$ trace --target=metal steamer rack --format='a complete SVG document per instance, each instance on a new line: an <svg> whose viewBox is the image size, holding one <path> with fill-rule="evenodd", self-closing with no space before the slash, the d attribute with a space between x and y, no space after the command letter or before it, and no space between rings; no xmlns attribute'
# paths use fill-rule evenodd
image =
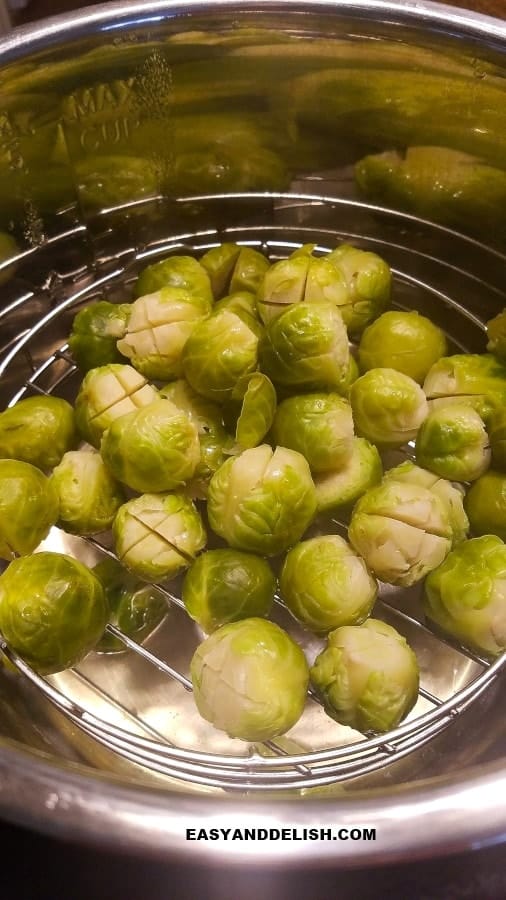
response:
<svg viewBox="0 0 506 900"><path fill-rule="evenodd" d="M164 622L142 646L110 624L107 630L125 645L126 654L91 654L75 669L47 678L37 674L0 639L0 649L21 674L76 726L101 745L144 770L209 788L254 792L323 787L369 775L419 749L445 729L488 688L504 665L505 656L491 663L432 631L424 622L419 602L419 586L408 590L382 584L374 615L392 623L410 641L420 661L421 683L418 702L403 725L380 737L368 737L336 723L325 714L316 696L310 691L303 717L287 736L255 746L223 737L199 717L192 700L188 663L201 634L188 616L173 584L156 586L167 599L168 613ZM16 387L8 405L35 392L74 398L80 377L63 339L75 310L99 296L127 301L128 286L145 265L170 254L198 255L226 240L258 248L274 262L305 243L315 243L317 252L326 252L346 240L384 255L391 265L395 281L393 307L416 308L430 316L449 336L450 352L483 351L483 323L506 297L501 288L506 260L499 252L447 228L353 200L306 193L221 195L150 201L161 222L163 235L140 246L126 236L120 248L95 250L91 266L61 273L56 265L40 286L27 288L27 282L14 278L16 296L0 311L1 333L9 335L8 322L28 320L26 329L10 338L0 353L0 379ZM74 538L53 528L44 549L65 550L90 562L114 553L107 538ZM37 253L48 250L57 262L62 247L95 239L88 227L80 224L65 229L20 257L20 264L30 267ZM323 643L299 627L277 598L274 616L303 646L311 662ZM44 299L43 313L23 315L39 294ZM131 218L146 211L146 202L122 208ZM346 522L331 521L326 528L345 534ZM100 221L106 224L113 211L108 210ZM42 360L40 347L50 348ZM487 272L483 282L475 272Z"/></svg>

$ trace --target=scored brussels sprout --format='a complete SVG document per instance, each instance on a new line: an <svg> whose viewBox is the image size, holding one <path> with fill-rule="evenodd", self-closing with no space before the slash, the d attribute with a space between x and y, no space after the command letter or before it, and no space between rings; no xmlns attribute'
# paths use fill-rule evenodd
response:
<svg viewBox="0 0 506 900"><path fill-rule="evenodd" d="M468 647L491 657L498 655L506 649L506 598L504 587L506 580L506 547L500 538L494 535L485 535L464 542L451 552L443 563L429 575L425 583L424 610L426 617L446 633Z"/></svg>
<svg viewBox="0 0 506 900"><path fill-rule="evenodd" d="M17 555L23 556L33 552L56 522L58 517L58 498L50 481L40 470L28 463L7 459L0 459L0 559L11 560Z"/></svg>
<svg viewBox="0 0 506 900"><path fill-rule="evenodd" d="M65 452L75 447L78 442L78 437L73 409L67 401L53 396L36 396L20 400L13 406L0 413L0 458L15 459L29 463L40 469L50 469L59 463Z"/></svg>
<svg viewBox="0 0 506 900"><path fill-rule="evenodd" d="M487 350L495 356L501 362L506 363L506 309L503 309L502 312L486 323L488 337Z"/></svg>
<svg viewBox="0 0 506 900"><path fill-rule="evenodd" d="M399 447L415 438L418 430L429 412L425 395L419 385L410 377L391 368L378 368L371 370L356 380L351 387L350 398L357 433L381 447Z"/></svg>
<svg viewBox="0 0 506 900"><path fill-rule="evenodd" d="M288 731L299 720L304 708L309 677L307 662L301 649L278 625L260 618L250 618L222 626L198 646L191 663L191 675L194 691L194 698L200 715L218 729L224 731L231 737L253 742L269 740Z"/></svg>
<svg viewBox="0 0 506 900"><path fill-rule="evenodd" d="M384 311L390 300L392 279L390 267L383 259L373 252L361 250L344 242L326 257L339 272L346 286L346 298L338 305L349 333L355 336L360 335L365 327Z"/></svg>
<svg viewBox="0 0 506 900"><path fill-rule="evenodd" d="M377 584L368 571L364 562L353 550L347 542L337 535L327 535L309 539L298 544L289 551L282 568L280 578L281 595L287 607L302 624L318 634L324 634L342 625L353 625L362 623L370 613L377 595Z"/></svg>
<svg viewBox="0 0 506 900"><path fill-rule="evenodd" d="M167 602L157 588L137 580L130 574L114 559L108 557L93 568L93 573L101 582L110 610L108 624L112 624L129 637L140 643L146 640L167 615ZM126 645L115 635L105 631L95 649L101 652L121 652L127 649Z"/></svg>
<svg viewBox="0 0 506 900"><path fill-rule="evenodd" d="M263 559L252 554L230 549L214 549L201 554L192 564L188 570L183 581L182 598L188 613L202 628L206 633L211 633L223 625L246 618L267 616L272 605L276 586L276 579L268 563Z"/></svg>
<svg viewBox="0 0 506 900"><path fill-rule="evenodd" d="M79 193L82 203L87 207L97 210L110 207L115 207L156 196L160 189L160 173L158 167L150 160L130 155L86 156L76 164L75 168Z"/></svg>
<svg viewBox="0 0 506 900"><path fill-rule="evenodd" d="M238 446L242 449L248 449L259 445L270 429L274 420L277 400L275 388L269 378L261 372L256 372L250 375L243 376L237 383L232 393L232 401L241 400L240 411L236 422L235 437Z"/></svg>
<svg viewBox="0 0 506 900"><path fill-rule="evenodd" d="M99 453L91 448L67 452L51 475L51 483L58 498L59 508L58 524L63 530L72 534L85 535L93 535L109 529L119 508L126 499L122 489L104 463Z"/></svg>
<svg viewBox="0 0 506 900"><path fill-rule="evenodd" d="M490 444L492 461L494 468L501 470L506 470L506 408L500 408L491 414L488 420L488 432Z"/></svg>
<svg viewBox="0 0 506 900"><path fill-rule="evenodd" d="M336 307L328 303L303 303L291 306L276 318L269 322L259 345L260 368L277 385L315 391L324 390L342 391L348 377L350 355L347 333L341 316Z"/></svg>
<svg viewBox="0 0 506 900"><path fill-rule="evenodd" d="M259 251L233 243L223 243L206 252L200 259L200 263L207 272L209 276L214 297L217 300L235 292L249 292L255 294L271 264Z"/></svg>
<svg viewBox="0 0 506 900"><path fill-rule="evenodd" d="M471 530L475 535L498 535L502 540L506 540L506 474L490 470L474 482L465 497L465 509L469 519Z"/></svg>
<svg viewBox="0 0 506 900"><path fill-rule="evenodd" d="M488 436L481 418L473 408L466 404L453 404L433 409L422 424L416 437L416 461L422 466L447 479L464 482L474 481L487 470L490 464L491 455Z"/></svg>
<svg viewBox="0 0 506 900"><path fill-rule="evenodd" d="M374 368L387 367L401 372L422 384L432 365L445 355L447 348L446 338L443 332L429 319L415 311L387 311L366 328L361 338L358 352L360 369L363 373Z"/></svg>
<svg viewBox="0 0 506 900"><path fill-rule="evenodd" d="M350 542L376 577L385 582L396 585L409 586L419 581L430 571L438 566L450 551L454 535L448 504L437 494L426 487L407 481L396 481L393 477L384 479L380 485L372 488L358 500L353 512L348 532Z"/></svg>
<svg viewBox="0 0 506 900"><path fill-rule="evenodd" d="M492 412L506 404L506 366L502 364L491 354L458 354L448 357L443 357L431 367L424 382L423 389L432 407L465 402L473 406L486 424Z"/></svg>
<svg viewBox="0 0 506 900"><path fill-rule="evenodd" d="M350 454L342 466L338 469L314 475L317 503L317 509L319 513L331 513L351 508L354 504L367 490L380 482L382 478L383 469L380 455L376 447L365 439L353 437Z"/></svg>
<svg viewBox="0 0 506 900"><path fill-rule="evenodd" d="M265 274L257 293L257 307L260 318L266 324L279 316L290 306L304 301L306 284L309 268L312 260L306 255L300 255L296 253L287 259L280 260L272 265Z"/></svg>
<svg viewBox="0 0 506 900"><path fill-rule="evenodd" d="M12 561L0 578L0 630L8 645L40 674L56 673L77 664L93 649L104 632L109 617L109 608L101 583L90 570L73 558L59 553L41 552Z"/></svg>
<svg viewBox="0 0 506 900"><path fill-rule="evenodd" d="M452 531L452 542L453 546L466 538L469 527L469 522L464 509L464 488L440 477L432 472L420 467L409 461L405 462L385 472L383 480L388 481L405 482L420 486L428 489L438 496L446 506Z"/></svg>
<svg viewBox="0 0 506 900"><path fill-rule="evenodd" d="M179 292L188 294L200 301L203 307L210 309L213 302L213 297L210 280L207 272L200 262L189 256L183 256L175 255L148 266L140 273L135 286L135 297L140 298L146 295L158 294L162 289L168 288L175 289Z"/></svg>
<svg viewBox="0 0 506 900"><path fill-rule="evenodd" d="M152 403L113 421L103 435L100 451L106 465L117 479L133 490L143 493L168 491L182 485L192 477L200 460L200 447L197 427L184 412L169 400L161 398Z"/></svg>
<svg viewBox="0 0 506 900"><path fill-rule="evenodd" d="M348 401L336 394L325 394L321 393L290 397L284 400L277 409L272 428L272 437L276 444L298 451L306 458L312 471L318 473L334 470L345 464L352 451L354 433L351 407Z"/></svg>
<svg viewBox="0 0 506 900"><path fill-rule="evenodd" d="M95 447L99 448L101 439L105 431L116 419L151 403L158 399L158 393L139 372L129 365L112 364L90 370L83 380L76 399L75 412L77 425L83 438Z"/></svg>
<svg viewBox="0 0 506 900"><path fill-rule="evenodd" d="M232 547L271 557L285 550L298 541L310 523L316 511L316 501L315 490L308 464L302 455L289 449L278 447L274 451L266 444L244 451L240 455L227 460L213 476L209 486L207 511L211 528Z"/></svg>
<svg viewBox="0 0 506 900"><path fill-rule="evenodd" d="M361 625L340 627L329 635L327 647L317 658L310 671L311 682L322 699L327 713L341 723L365 733L383 733L396 727L415 705L418 696L419 670L416 656L403 637L394 628L379 620L369 619Z"/></svg>
<svg viewBox="0 0 506 900"><path fill-rule="evenodd" d="M117 343L117 348L122 355L128 358L134 368L148 378L163 380L179 377L182 373L182 356L184 347L193 330L211 311L211 303L199 294L192 294L186 290L173 287L165 287L156 292L139 297L131 306L130 318L124 335Z"/></svg>
<svg viewBox="0 0 506 900"><path fill-rule="evenodd" d="M258 343L260 327L255 320L246 316L242 317L226 309L213 314L194 328L184 348L182 359L185 378L198 393L210 399L223 402L230 398L233 388L240 377L252 372L257 368L258 356Z"/></svg>
<svg viewBox="0 0 506 900"><path fill-rule="evenodd" d="M122 564L133 574L148 581L159 582L173 577L188 566L205 545L206 535L200 515L190 499L179 493L166 494L146 494L129 501L120 508L113 523L113 535L116 552Z"/></svg>
<svg viewBox="0 0 506 900"><path fill-rule="evenodd" d="M131 304L116 304L105 301L99 301L89 305L77 313L73 321L72 329L68 344L74 359L80 369L85 372L93 368L109 364L122 362L122 357L116 346L117 341L124 336L131 309Z"/></svg>

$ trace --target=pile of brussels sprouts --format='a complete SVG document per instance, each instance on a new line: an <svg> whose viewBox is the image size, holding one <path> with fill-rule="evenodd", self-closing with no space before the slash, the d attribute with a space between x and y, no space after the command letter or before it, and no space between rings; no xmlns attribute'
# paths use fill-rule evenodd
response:
<svg viewBox="0 0 506 900"><path fill-rule="evenodd" d="M372 616L380 582L409 587L425 578L425 616L441 632L484 656L493 657L506 649L506 313L489 323L489 353L449 356L443 331L419 313L389 310L392 277L388 265L376 254L345 244L322 256L309 244L273 265L255 249L225 242L200 257L171 256L141 271L132 303L94 302L75 315L69 348L84 376L73 408L59 397L30 396L0 414L0 556L10 563L0 578L0 630L8 644L39 672L51 673L76 664L93 648L112 653L123 645L105 626L110 622L141 642L164 618L165 604L156 586L184 573L182 599L189 614L205 633L190 666L196 704L202 716L230 736L250 741L265 741L289 730L303 713L309 683L333 719L368 734L395 728L416 702L420 674L414 652L393 628ZM116 557L89 569L63 553L35 552L54 524L70 534L88 536L111 530ZM326 642L310 668L300 646L267 616L278 598L302 626ZM413 459L383 471L388 452L407 446ZM328 531L333 517L349 523L347 539Z"/></svg>

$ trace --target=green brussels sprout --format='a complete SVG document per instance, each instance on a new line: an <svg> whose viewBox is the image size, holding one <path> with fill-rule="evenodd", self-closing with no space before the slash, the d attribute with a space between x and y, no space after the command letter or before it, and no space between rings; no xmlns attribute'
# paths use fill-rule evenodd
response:
<svg viewBox="0 0 506 900"><path fill-rule="evenodd" d="M32 553L49 532L50 528L56 523L58 516L58 498L50 481L40 470L28 463L9 459L0 459L0 558L11 561L17 554L22 556Z"/></svg>
<svg viewBox="0 0 506 900"><path fill-rule="evenodd" d="M233 388L240 377L256 370L258 359L258 325L253 319L247 320L228 310L222 310L198 324L192 332L184 348L182 358L184 375L194 390L206 397L222 402L230 398Z"/></svg>
<svg viewBox="0 0 506 900"><path fill-rule="evenodd" d="M19 248L15 239L8 232L0 231L0 286L8 282L13 276L18 265L14 262L8 262L19 254Z"/></svg>
<svg viewBox="0 0 506 900"><path fill-rule="evenodd" d="M35 396L20 400L13 406L0 413L0 458L14 459L30 463L40 469L50 469L59 463L65 452L76 446L78 439L73 409L67 401L53 396Z"/></svg>
<svg viewBox="0 0 506 900"><path fill-rule="evenodd" d="M147 639L167 615L167 602L158 589L151 585L138 581L131 575L114 559L108 557L93 568L93 573L101 582L110 610L108 623L114 625L124 634L140 643ZM97 651L110 653L126 651L127 647L121 640L106 630L96 646Z"/></svg>
<svg viewBox="0 0 506 900"><path fill-rule="evenodd" d="M260 369L277 385L315 391L322 390L341 390L348 376L350 354L347 334L340 312L330 303L302 303L291 306L276 318L269 322L259 346Z"/></svg>
<svg viewBox="0 0 506 900"><path fill-rule="evenodd" d="M427 318L415 311L389 311L384 313L363 331L358 351L360 368L363 373L374 368L388 367L401 372L422 384L432 365L448 352L445 334Z"/></svg>
<svg viewBox="0 0 506 900"><path fill-rule="evenodd" d="M347 542L337 535L326 535L313 538L299 543L288 552L281 571L280 580L281 595L287 607L303 625L318 634L325 634L339 626L361 624L372 610L377 594L377 584L368 571L364 562L353 550Z"/></svg>
<svg viewBox="0 0 506 900"><path fill-rule="evenodd" d="M252 554L230 549L214 549L201 554L192 564L188 570L183 581L182 598L188 613L201 627L207 633L211 633L223 625L246 618L267 616L272 605L276 586L276 579L268 563L263 559Z"/></svg>
<svg viewBox="0 0 506 900"><path fill-rule="evenodd" d="M285 550L298 541L310 523L316 511L315 489L307 462L302 455L289 449L279 447L274 451L266 444L243 451L239 456L228 459L212 477L209 488L207 512L211 528L232 547L271 557Z"/></svg>
<svg viewBox="0 0 506 900"><path fill-rule="evenodd" d="M194 390L185 379L179 379L169 383L160 389L159 395L175 404L197 427L199 435L213 430L222 427L222 416L220 407Z"/></svg>
<svg viewBox="0 0 506 900"><path fill-rule="evenodd" d="M506 309L502 309L504 310L486 323L488 337L487 350L503 363L506 363Z"/></svg>
<svg viewBox="0 0 506 900"><path fill-rule="evenodd" d="M506 408L499 408L490 415L488 422L488 432L490 443L492 462L495 469L506 470Z"/></svg>
<svg viewBox="0 0 506 900"><path fill-rule="evenodd" d="M237 314L241 318L249 317L258 320L256 300L254 294L247 291L238 291L224 297L215 303L212 311L219 312L223 310L228 310Z"/></svg>
<svg viewBox="0 0 506 900"><path fill-rule="evenodd" d="M289 187L290 177L283 160L278 154L267 148L260 146L248 145L246 148L242 142L228 146L222 141L209 145L207 139L204 146L198 145L190 151L178 153L174 160L169 187L180 194L238 193L253 191L281 191Z"/></svg>
<svg viewBox="0 0 506 900"><path fill-rule="evenodd" d="M314 475L317 503L317 509L319 513L333 513L343 509L350 509L355 503L367 490L380 482L383 474L383 469L380 455L376 447L365 439L354 437L352 441L350 455L339 469Z"/></svg>
<svg viewBox="0 0 506 900"><path fill-rule="evenodd" d="M113 535L116 552L121 563L133 574L147 581L160 582L173 577L190 565L193 559L205 546L206 536L200 515L190 499L179 493L166 494L144 494L129 501L120 508L113 523Z"/></svg>
<svg viewBox="0 0 506 900"><path fill-rule="evenodd" d="M286 732L299 720L304 708L309 677L307 662L301 649L278 625L260 618L250 618L221 627L200 644L191 660L191 675L194 691L194 698L200 715L218 729L224 731L231 737L249 741L266 741Z"/></svg>
<svg viewBox="0 0 506 900"><path fill-rule="evenodd" d="M297 451L305 457L312 471L318 473L334 470L345 464L351 454L354 434L351 407L348 401L336 394L325 394L321 393L290 397L284 400L277 409L272 428L272 435L274 443Z"/></svg>
<svg viewBox="0 0 506 900"><path fill-rule="evenodd" d="M60 553L43 552L13 560L0 577L0 630L8 645L40 674L56 673L77 664L94 648L103 633L108 621L109 608L101 583L90 570L73 558Z"/></svg>
<svg viewBox="0 0 506 900"><path fill-rule="evenodd" d="M269 378L260 371L240 378L232 392L232 400L235 401L240 398L241 404L239 415L236 422L235 437L237 444L241 449L248 449L259 445L270 429L274 420L277 400L275 388Z"/></svg>
<svg viewBox="0 0 506 900"><path fill-rule="evenodd" d="M185 290L172 287L165 287L154 293L140 297L132 304L130 317L124 336L116 343L120 353L129 359L133 367L147 378L163 380L179 377L182 373L182 360L183 348L196 325L205 319L211 311L210 303L197 294L193 295Z"/></svg>
<svg viewBox="0 0 506 900"><path fill-rule="evenodd" d="M506 578L506 547L501 539L494 535L486 535L468 540L452 551L441 565L428 576L425 583L424 610L426 617L448 635L456 639L465 646L491 657L498 655L506 649L506 599L504 589Z"/></svg>
<svg viewBox="0 0 506 900"><path fill-rule="evenodd" d="M104 433L116 419L151 403L158 399L158 393L139 372L129 365L110 364L89 371L83 380L76 399L75 412L77 426L83 438L92 445L98 448Z"/></svg>
<svg viewBox="0 0 506 900"><path fill-rule="evenodd" d="M63 530L72 534L85 535L94 535L110 528L118 510L126 499L120 486L106 467L99 453L94 450L86 449L67 452L51 475L51 483L57 495L59 504L59 513L58 524Z"/></svg>
<svg viewBox="0 0 506 900"><path fill-rule="evenodd" d="M76 314L73 322L72 330L68 343L74 359L81 370L85 372L93 368L109 364L122 362L122 358L116 346L116 342L124 336L131 309L131 304L116 304L105 301L99 301L89 305Z"/></svg>
<svg viewBox="0 0 506 900"><path fill-rule="evenodd" d="M189 256L174 255L148 266L140 273L135 286L135 297L140 298L146 295L158 294L161 290L166 288L177 289L178 295L189 294L201 302L202 307L209 311L213 302L213 297L209 275L200 262ZM148 319L152 324L156 324L156 320Z"/></svg>
<svg viewBox="0 0 506 900"><path fill-rule="evenodd" d="M477 412L470 406L463 403L433 409L422 424L417 435L415 448L417 463L444 478L457 481L468 482L475 480L486 471L490 464L491 454L488 437L483 423Z"/></svg>
<svg viewBox="0 0 506 900"><path fill-rule="evenodd" d="M464 488L440 477L432 472L420 467L410 461L406 461L384 473L383 482L390 481L405 482L417 485L428 489L434 493L445 503L447 510L452 531L452 545L454 546L466 538L469 528L469 522L464 507Z"/></svg>
<svg viewBox="0 0 506 900"><path fill-rule="evenodd" d="M210 279L214 297L217 301L229 294L233 295L237 292L251 292L254 296L271 264L259 251L233 243L223 243L206 252L200 259L200 263L207 272Z"/></svg>
<svg viewBox="0 0 506 900"><path fill-rule="evenodd" d="M257 307L259 315L262 321L267 324L280 315L290 306L304 301L306 282L311 261L307 255L293 255L288 258L276 262L268 269L259 287L257 295Z"/></svg>
<svg viewBox="0 0 506 900"><path fill-rule="evenodd" d="M192 477L200 460L200 447L197 427L171 400L159 399L150 404L113 421L103 435L100 451L106 465L117 479L132 489L141 493L169 491L182 485Z"/></svg>
<svg viewBox="0 0 506 900"><path fill-rule="evenodd" d="M362 436L382 447L399 447L415 438L418 430L428 413L427 400L420 386L408 376L391 368L379 368L370 370L351 385L350 398L356 430Z"/></svg>
<svg viewBox="0 0 506 900"><path fill-rule="evenodd" d="M340 627L329 635L327 647L317 658L310 671L311 681L323 701L327 713L339 722L365 733L383 733L395 728L414 706L417 700L419 681L419 670L416 656L403 637L394 628L379 620L369 619L361 625Z"/></svg>
<svg viewBox="0 0 506 900"><path fill-rule="evenodd" d="M453 531L448 504L438 495L429 489L407 481L402 482L387 478L379 485L372 488L358 500L353 512L348 532L350 542L356 551L362 556L371 572L382 581L396 585L409 586L419 581L429 572L441 563L452 547Z"/></svg>
<svg viewBox="0 0 506 900"><path fill-rule="evenodd" d="M431 367L424 382L423 389L432 407L465 402L473 406L486 424L492 412L506 404L506 366L497 361L492 354L459 354L448 357L443 357Z"/></svg>
<svg viewBox="0 0 506 900"><path fill-rule="evenodd" d="M506 540L506 474L490 470L474 482L468 491L465 498L465 509L469 519L471 530L475 535L498 535L502 540Z"/></svg>
<svg viewBox="0 0 506 900"><path fill-rule="evenodd" d="M384 311L390 300L392 278L390 268L384 260L373 252L365 251L344 243L331 252L326 258L339 272L347 290L338 305L348 331L353 335L360 335L366 326Z"/></svg>
<svg viewBox="0 0 506 900"><path fill-rule="evenodd" d="M149 198L158 195L160 190L160 173L158 167L150 160L128 155L120 155L100 156L85 157L76 164L75 169L79 194L83 205L94 210L120 206L124 204Z"/></svg>

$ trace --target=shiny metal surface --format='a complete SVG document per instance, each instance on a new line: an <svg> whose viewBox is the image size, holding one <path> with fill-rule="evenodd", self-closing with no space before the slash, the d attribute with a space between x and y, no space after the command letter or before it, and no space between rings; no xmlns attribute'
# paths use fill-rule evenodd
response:
<svg viewBox="0 0 506 900"><path fill-rule="evenodd" d="M347 106L338 132L325 118L316 124L312 90L336 79L363 93L362 67L379 72L405 70L418 89L437 72L448 86L447 146L481 154L497 166L504 138L500 104L505 24L429 4L357 3L187 3L156 3L117 5L92 10L12 36L0 48L5 63L39 50L47 51L32 72L16 63L0 74L0 105L5 102L22 148L28 114L35 140L64 140L51 150L58 172L70 174L63 194L41 195L25 158L12 198L12 215L20 215L18 269L3 289L0 363L2 404L39 389L72 398L79 381L64 345L75 309L99 295L118 300L129 298L129 285L145 262L174 251L199 253L225 238L258 246L274 260L304 242L315 242L322 252L345 238L385 255L395 271L394 306L424 310L448 332L452 349L484 350L483 321L506 303L505 260L500 226L464 235L460 229L364 202L357 194L351 163L363 153L388 147L386 133L398 122L406 142L406 109L414 140L427 140L440 125L426 119L433 101L396 96L393 121L382 108L371 133ZM223 737L197 717L185 684L190 656L200 634L177 603L177 586L170 585L170 613L140 655L134 647L117 659L91 655L78 670L49 679L63 716L29 680L5 671L1 680L0 808L15 820L93 840L117 841L150 852L195 853L199 858L293 860L293 849L279 842L242 847L218 842L217 850L185 843L184 829L204 820L216 827L234 825L374 825L378 832L377 842L348 845L320 842L296 844L298 862L351 865L451 850L501 839L506 827L502 801L504 740L499 663L492 667L431 635L421 620L418 594L384 589L377 612L405 632L417 652L423 673L421 697L409 720L395 733L371 742L329 720L313 701L293 732L268 746L251 748ZM116 205L101 197L101 210L83 186L79 168L90 152L139 154L147 133L156 159L175 133L163 172L185 159L184 130L192 115L231 115L226 130L243 127L245 97L261 119L278 125L261 139L287 165L287 190L235 190L231 181L217 197L198 191L189 199L166 190ZM50 547L66 548L90 563L110 548L52 532ZM128 71L148 107L147 123L130 101ZM277 117L295 95L298 119L288 126ZM33 114L36 85L49 104L43 121ZM24 117L10 113L11 91L24 97ZM459 90L464 86L469 123L458 114ZM4 130L2 148L12 164L16 148ZM154 51L155 85L167 102L162 108L152 99ZM298 632L311 659L319 643ZM221 82L215 54L222 54L229 75ZM102 97L109 97L115 115L106 118ZM292 631L297 628L280 607L276 612ZM173 61L168 69L158 55L161 46ZM480 57L471 38L482 40ZM263 29L260 41L251 24Z"/></svg>

